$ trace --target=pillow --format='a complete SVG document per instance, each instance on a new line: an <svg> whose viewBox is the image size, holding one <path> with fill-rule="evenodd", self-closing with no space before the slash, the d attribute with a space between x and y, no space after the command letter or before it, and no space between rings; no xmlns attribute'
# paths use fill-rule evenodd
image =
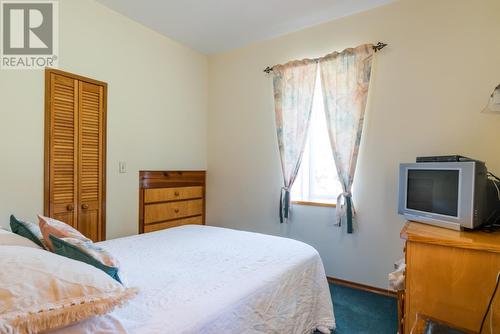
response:
<svg viewBox="0 0 500 334"><path fill-rule="evenodd" d="M0 294L2 302L0 309L0 333L36 333L50 330L110 312L116 307L124 304L137 293L137 289L127 289L104 273L104 272L82 262L76 261L42 250L32 248L15 246L0 246L0 269Z"/></svg>
<svg viewBox="0 0 500 334"><path fill-rule="evenodd" d="M30 247L35 248L42 249L40 246L28 239L12 232L6 230L0 229L0 245L3 246L17 246Z"/></svg>
<svg viewBox="0 0 500 334"><path fill-rule="evenodd" d="M49 235L53 249L56 254L89 264L103 271L117 281L123 283L119 276L119 265L117 260L105 250L97 246L90 241L85 241L74 238L58 238L53 235Z"/></svg>
<svg viewBox="0 0 500 334"><path fill-rule="evenodd" d="M29 222L21 221L16 219L14 215L10 215L10 225L12 232L13 232L32 241L44 249L47 249L42 233L37 225L33 223Z"/></svg>
<svg viewBox="0 0 500 334"><path fill-rule="evenodd" d="M65 223L55 219L38 215L39 221L39 226L46 244L51 251L53 251L53 247L49 235L53 235L59 238L72 238L79 239L85 241L91 241L78 231L69 225Z"/></svg>

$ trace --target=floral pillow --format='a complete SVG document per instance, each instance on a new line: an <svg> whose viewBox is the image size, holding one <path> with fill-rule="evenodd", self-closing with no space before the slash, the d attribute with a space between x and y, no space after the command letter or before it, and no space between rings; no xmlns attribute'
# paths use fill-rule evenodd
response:
<svg viewBox="0 0 500 334"><path fill-rule="evenodd" d="M10 225L12 232L18 235L26 238L30 240L43 249L47 249L47 246L45 242L44 238L40 229L36 224L26 221L18 220L14 215L10 215Z"/></svg>
<svg viewBox="0 0 500 334"><path fill-rule="evenodd" d="M86 263L100 269L117 281L123 284L123 281L119 274L119 262L112 255L102 248L89 241L85 241L77 238L58 238L53 235L50 235L51 243L55 253L72 259Z"/></svg>
<svg viewBox="0 0 500 334"><path fill-rule="evenodd" d="M50 251L54 251L53 245L51 240L49 236L52 235L58 238L72 238L90 242L92 241L86 237L78 231L69 225L65 223L55 219L39 215L39 226L46 244Z"/></svg>

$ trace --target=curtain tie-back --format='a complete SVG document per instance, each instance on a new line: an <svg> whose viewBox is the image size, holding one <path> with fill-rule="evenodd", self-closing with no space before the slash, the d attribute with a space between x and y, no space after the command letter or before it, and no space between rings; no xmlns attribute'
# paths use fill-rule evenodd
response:
<svg viewBox="0 0 500 334"><path fill-rule="evenodd" d="M280 203L280 223L284 222L288 219L289 215L291 199L290 201L290 188L285 186L281 188Z"/></svg>
<svg viewBox="0 0 500 334"><path fill-rule="evenodd" d="M347 233L352 233L352 218L353 214L352 205L352 193L349 191L340 193L337 198L336 219L336 226L341 226L342 218L345 216L347 219ZM341 200L344 199L344 201Z"/></svg>

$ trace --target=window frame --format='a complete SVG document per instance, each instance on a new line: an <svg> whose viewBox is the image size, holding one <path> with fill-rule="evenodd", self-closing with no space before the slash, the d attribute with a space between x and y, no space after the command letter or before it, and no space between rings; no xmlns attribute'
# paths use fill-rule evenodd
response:
<svg viewBox="0 0 500 334"><path fill-rule="evenodd" d="M292 198L291 203L299 205L327 207L336 207L337 205L336 201L332 203L332 198L324 195L320 195L311 197L311 191L314 189L313 182L314 177L311 171L314 169L314 165L313 150L310 148L315 145L314 141L318 139L310 133L314 117L319 117L326 122L326 116L321 117L318 113L324 113L324 105L322 111L318 110L313 106L313 112L317 111L315 115L311 115L311 120L309 132L306 140L302 163L300 167L299 172L295 181L302 181L299 183L294 183L292 190ZM317 98L323 102L322 84L319 78L320 74L318 69L318 76L315 89L319 96L315 96L315 100ZM294 194L293 188L300 187L299 191L296 192L301 195L294 199L293 192ZM335 176L340 186L340 181L335 170ZM316 123L320 120L316 119ZM305 193L309 196L304 196Z"/></svg>

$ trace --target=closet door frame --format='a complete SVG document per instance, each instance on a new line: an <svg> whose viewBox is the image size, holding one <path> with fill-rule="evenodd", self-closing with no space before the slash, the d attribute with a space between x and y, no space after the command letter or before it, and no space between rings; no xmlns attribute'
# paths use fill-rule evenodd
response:
<svg viewBox="0 0 500 334"><path fill-rule="evenodd" d="M101 210L100 214L101 218L101 224L99 233L102 240L106 240L106 190L107 186L106 171L107 135L107 83L79 75L52 68L45 68L45 100L44 149L44 215L48 216L50 213L50 184L51 180L50 175L51 129L51 96L52 92L51 77L52 74L63 76L75 80L86 82L103 87L102 126L102 158L101 167L102 173ZM75 210L79 209L75 206Z"/></svg>

